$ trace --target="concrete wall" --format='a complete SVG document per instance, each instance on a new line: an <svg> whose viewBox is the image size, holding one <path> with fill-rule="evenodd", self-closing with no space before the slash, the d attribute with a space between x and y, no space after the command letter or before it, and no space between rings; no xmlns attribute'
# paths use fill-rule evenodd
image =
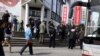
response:
<svg viewBox="0 0 100 56"><path fill-rule="evenodd" d="M48 8L51 9L52 0L43 0L43 4Z"/></svg>

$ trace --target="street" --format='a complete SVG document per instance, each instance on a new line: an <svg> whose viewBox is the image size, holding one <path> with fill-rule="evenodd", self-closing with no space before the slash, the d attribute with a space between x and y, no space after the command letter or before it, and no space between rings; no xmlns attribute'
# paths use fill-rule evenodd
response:
<svg viewBox="0 0 100 56"><path fill-rule="evenodd" d="M29 55L28 48L26 49L22 56L81 56L81 49L80 51L79 47L74 48L73 50L69 49L66 47L58 47L54 48L44 47L33 47L34 55ZM5 52L6 56L21 56L19 53L19 52L22 47L12 47L12 53L9 52L9 48L8 47L4 47Z"/></svg>

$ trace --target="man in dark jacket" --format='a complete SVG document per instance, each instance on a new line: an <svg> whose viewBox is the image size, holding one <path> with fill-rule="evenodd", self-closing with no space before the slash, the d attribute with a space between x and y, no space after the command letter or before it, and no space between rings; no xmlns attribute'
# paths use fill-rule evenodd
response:
<svg viewBox="0 0 100 56"><path fill-rule="evenodd" d="M53 23L50 23L49 28L49 34L50 38L49 47L52 47L52 45L54 49L55 47L55 40L56 36L55 38L56 34L56 31L54 26Z"/></svg>
<svg viewBox="0 0 100 56"><path fill-rule="evenodd" d="M3 16L2 15L2 20L5 22L9 22L9 19L10 15L8 11L6 10Z"/></svg>
<svg viewBox="0 0 100 56"><path fill-rule="evenodd" d="M80 45L80 49L84 48L83 47L83 41L85 32L83 27L82 29L81 27L79 34Z"/></svg>
<svg viewBox="0 0 100 56"><path fill-rule="evenodd" d="M29 16L28 24L32 25L31 26L32 38L34 33L33 34L34 27L33 29L34 23L34 18L33 20L32 16Z"/></svg>
<svg viewBox="0 0 100 56"><path fill-rule="evenodd" d="M69 43L68 48L72 49L76 46L75 45L76 34L74 26L71 30L69 38Z"/></svg>
<svg viewBox="0 0 100 56"><path fill-rule="evenodd" d="M4 30L3 23L0 19L0 56L5 56L2 44L2 41L4 41Z"/></svg>

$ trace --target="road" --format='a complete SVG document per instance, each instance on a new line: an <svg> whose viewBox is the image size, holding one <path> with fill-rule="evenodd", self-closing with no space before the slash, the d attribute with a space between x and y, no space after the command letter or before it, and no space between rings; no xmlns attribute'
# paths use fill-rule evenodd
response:
<svg viewBox="0 0 100 56"><path fill-rule="evenodd" d="M81 49L80 51L79 47L74 48L73 50L69 49L66 47L58 47L54 48L44 47L33 47L34 55L29 55L28 48L26 49L22 56L81 56ZM12 53L9 52L9 48L8 47L4 47L5 52L6 56L20 56L19 52L22 47L12 47Z"/></svg>

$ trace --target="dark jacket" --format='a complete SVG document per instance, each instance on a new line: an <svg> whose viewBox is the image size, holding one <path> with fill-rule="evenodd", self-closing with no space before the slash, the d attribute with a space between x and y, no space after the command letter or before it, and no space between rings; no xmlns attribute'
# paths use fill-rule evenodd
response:
<svg viewBox="0 0 100 56"><path fill-rule="evenodd" d="M4 29L2 28L0 28L0 42L4 40Z"/></svg>
<svg viewBox="0 0 100 56"><path fill-rule="evenodd" d="M10 16L9 13L5 13L2 17L2 20L8 22Z"/></svg>
<svg viewBox="0 0 100 56"><path fill-rule="evenodd" d="M34 19L33 18L29 18L29 25L30 23L33 28L34 25Z"/></svg>
<svg viewBox="0 0 100 56"><path fill-rule="evenodd" d="M83 39L84 37L85 32L84 31L80 31L79 34L79 39Z"/></svg>
<svg viewBox="0 0 100 56"><path fill-rule="evenodd" d="M54 25L50 25L49 28L49 34L51 35L52 33L53 37L55 37L56 33L56 28L55 30Z"/></svg>
<svg viewBox="0 0 100 56"><path fill-rule="evenodd" d="M74 31L73 33L71 30L70 34L69 39L76 39L76 32Z"/></svg>

